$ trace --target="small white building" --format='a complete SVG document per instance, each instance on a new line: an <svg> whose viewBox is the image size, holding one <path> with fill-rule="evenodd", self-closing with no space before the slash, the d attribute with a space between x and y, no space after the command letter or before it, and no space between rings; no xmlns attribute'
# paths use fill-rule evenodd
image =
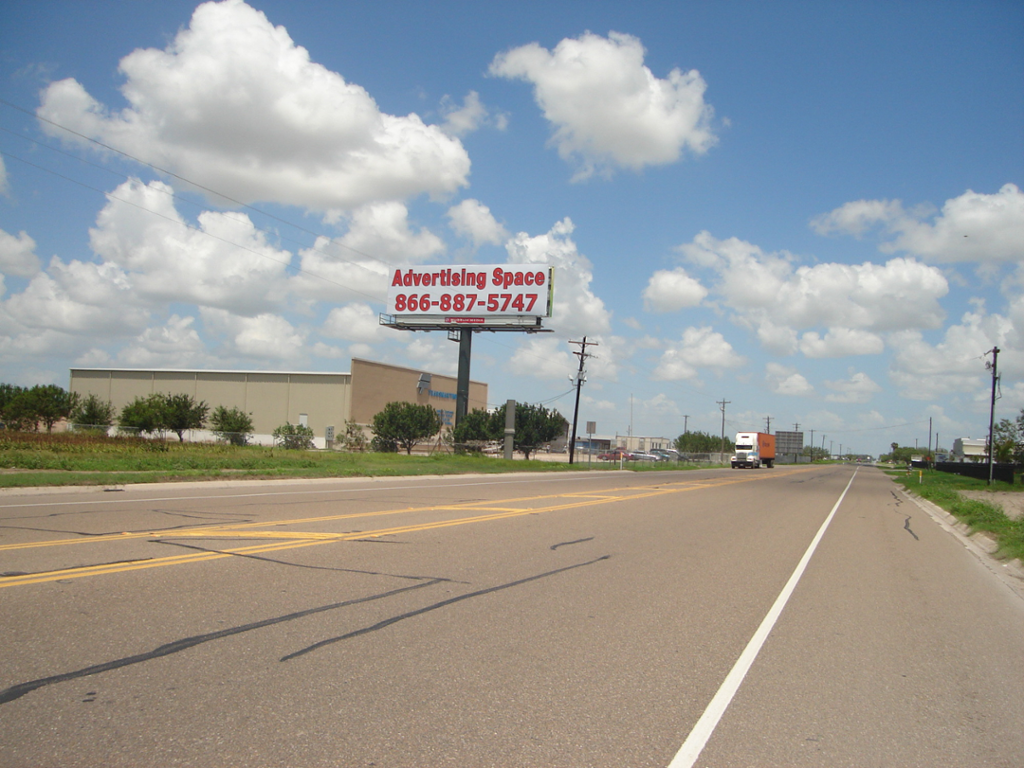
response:
<svg viewBox="0 0 1024 768"><path fill-rule="evenodd" d="M954 441L952 451L949 457L949 461L962 463L967 462L979 462L988 460L987 439L956 438Z"/></svg>

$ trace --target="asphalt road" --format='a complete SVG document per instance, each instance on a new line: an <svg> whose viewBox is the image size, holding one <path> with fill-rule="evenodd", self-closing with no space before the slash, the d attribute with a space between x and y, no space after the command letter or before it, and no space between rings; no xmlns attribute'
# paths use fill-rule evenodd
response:
<svg viewBox="0 0 1024 768"><path fill-rule="evenodd" d="M586 474L203 485L0 496L0 767L98 766L460 766L1024 766L1024 589L1015 591L876 469L830 466L667 473L595 472Z"/></svg>

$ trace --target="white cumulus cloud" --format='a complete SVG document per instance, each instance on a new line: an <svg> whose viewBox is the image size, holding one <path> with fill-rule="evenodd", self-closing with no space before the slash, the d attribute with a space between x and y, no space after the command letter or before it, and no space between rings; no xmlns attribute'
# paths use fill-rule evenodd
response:
<svg viewBox="0 0 1024 768"><path fill-rule="evenodd" d="M271 25L265 15L239 0L200 4L189 23L164 49L138 49L119 62L125 81L121 90L129 106L116 114L97 101L74 78L54 82L43 92L39 116L243 202L272 201L322 211L348 209L374 201L451 193L466 184L471 162L461 142L412 114L403 117L382 113L367 91L311 60L307 50L295 44L284 27ZM83 141L44 121L42 129L71 143Z"/></svg>
<svg viewBox="0 0 1024 768"><path fill-rule="evenodd" d="M555 267L554 309L552 318L545 321L545 326L553 328L560 337L600 336L609 332L611 314L602 300L593 293L590 285L593 278L593 266L587 258L578 252L576 243L570 238L575 226L568 217L553 226L546 234L534 236L521 232L507 243L508 261L513 264L547 264Z"/></svg>
<svg viewBox="0 0 1024 768"><path fill-rule="evenodd" d="M814 389L804 376L795 369L770 361L766 366L766 374L765 378L771 391L777 394L802 397L814 394Z"/></svg>
<svg viewBox="0 0 1024 768"><path fill-rule="evenodd" d="M461 106L457 106L451 98L447 96L442 100L441 112L444 117L444 123L440 126L444 132L451 136L461 137L476 130L485 125L492 125L501 131L507 127L507 117L502 114L492 116L491 112L481 101L476 91L470 91L465 98Z"/></svg>
<svg viewBox="0 0 1024 768"><path fill-rule="evenodd" d="M997 314L988 314L979 308L964 314L959 323L949 326L938 343L930 345L918 331L907 331L890 335L887 341L894 353L890 366L890 376L906 398L924 400L970 393L987 403L991 375L984 365L992 358L988 354L995 346L1000 347L999 368L1001 374L1019 378L1024 372L1024 349L1013 345L1013 340L1019 337L1019 328L1015 328L1013 318Z"/></svg>
<svg viewBox="0 0 1024 768"><path fill-rule="evenodd" d="M300 358L304 352L305 334L297 329L285 318L271 313L262 313L254 317L244 317L232 314L222 309L202 309L201 316L207 330L222 337L227 351L247 358L286 361Z"/></svg>
<svg viewBox="0 0 1024 768"><path fill-rule="evenodd" d="M474 199L467 199L448 209L447 214L452 230L461 236L471 241L475 247L485 244L501 245L508 237L508 232L494 217L489 207Z"/></svg>
<svg viewBox="0 0 1024 768"><path fill-rule="evenodd" d="M804 333L799 342L799 349L807 358L830 358L856 355L881 354L884 350L884 340L879 336L866 330L843 328L833 328L822 337L816 332Z"/></svg>
<svg viewBox="0 0 1024 768"><path fill-rule="evenodd" d="M940 327L946 315L939 301L949 292L949 284L940 270L911 258L897 257L881 265L870 262L859 264L825 263L797 266L795 257L787 253L767 253L755 245L735 238L720 241L704 231L678 249L693 266L711 273L709 297L732 310L735 321L756 331L759 340L768 349L781 355L801 351L814 358L851 354L874 354L882 351L880 332Z"/></svg>
<svg viewBox="0 0 1024 768"><path fill-rule="evenodd" d="M23 277L31 277L40 271L40 262L35 253L36 242L26 232L22 231L16 236L10 234L0 228L0 273Z"/></svg>
<svg viewBox="0 0 1024 768"><path fill-rule="evenodd" d="M826 396L825 400L831 402L863 404L869 402L875 394L882 391L881 387L866 374L862 372L854 372L848 380L825 381L825 385L834 392Z"/></svg>
<svg viewBox="0 0 1024 768"><path fill-rule="evenodd" d="M350 215L348 233L338 238L317 237L314 247L300 251L301 272L291 279L291 290L305 298L333 301L368 300L385 301L390 267L403 264L420 263L436 257L445 251L445 246L442 240L426 228L414 229L408 221L408 210L403 203L393 201L372 204L358 208Z"/></svg>
<svg viewBox="0 0 1024 768"><path fill-rule="evenodd" d="M689 276L683 267L670 270L659 270L653 274L642 294L646 310L657 312L673 312L684 308L698 306L708 294L707 289L702 286L699 281Z"/></svg>
<svg viewBox="0 0 1024 768"><path fill-rule="evenodd" d="M707 326L698 328L690 327L684 330L681 341L669 343L668 348L664 351L652 376L656 380L683 380L697 378L699 369L710 369L718 373L745 365L745 359L736 353L731 344L719 333Z"/></svg>
<svg viewBox="0 0 1024 768"><path fill-rule="evenodd" d="M881 251L888 253L902 251L932 262L1019 262L1024 260L1024 193L1015 184L1005 184L996 194L984 194L968 190L960 196L946 201L938 215L928 205L907 211L899 200L863 200L851 202L812 220L811 227L821 234L839 233L860 236L873 227L880 226L892 237L881 245Z"/></svg>
<svg viewBox="0 0 1024 768"><path fill-rule="evenodd" d="M98 216L96 227L90 230L91 245L95 253L109 263L123 269L139 299L152 303L189 302L208 307L218 307L242 314L255 314L272 308L283 298L284 274L292 255L270 245L245 214L234 212L222 213L207 211L198 216L198 227L190 227L175 210L171 187L161 182L142 183L136 179L124 183L108 196L108 202Z"/></svg>
<svg viewBox="0 0 1024 768"><path fill-rule="evenodd" d="M703 154L717 141L710 127L713 111L704 99L706 84L698 71L673 69L665 79L657 78L644 63L644 49L639 38L611 31L607 38L587 32L578 38L562 40L551 52L534 42L497 55L489 67L492 75L532 82L537 103L556 130L552 140L562 157L577 164L576 180L586 178L598 171L608 173L619 168L638 170L650 165L674 163L686 147L695 154Z"/></svg>
<svg viewBox="0 0 1024 768"><path fill-rule="evenodd" d="M382 341L388 331L379 324L379 315L369 305L361 303L354 303L332 309L322 327L322 334L328 337L366 343Z"/></svg>

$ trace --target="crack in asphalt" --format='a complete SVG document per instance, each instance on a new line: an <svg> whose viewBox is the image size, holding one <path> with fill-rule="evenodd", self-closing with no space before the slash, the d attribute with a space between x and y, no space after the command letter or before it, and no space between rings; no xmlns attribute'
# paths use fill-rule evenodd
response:
<svg viewBox="0 0 1024 768"><path fill-rule="evenodd" d="M6 704L43 687L123 668L174 654L213 641L341 608L378 600L441 583L442 580L433 580L365 597L343 601L266 619L234 627L181 639L159 646L153 650L90 666L77 670L21 683L11 686L0 692L0 705Z"/></svg>
<svg viewBox="0 0 1024 768"><path fill-rule="evenodd" d="M280 661L285 662L335 643L378 631L401 621L428 613L462 601L508 589L571 570L591 565L610 559L611 555L605 555L593 560L568 566L500 585L472 592L435 603L431 605L389 618L367 627L336 637L323 640L305 648L282 657Z"/></svg>
<svg viewBox="0 0 1024 768"><path fill-rule="evenodd" d="M421 583L403 587L374 595L333 603L174 641L145 652L89 666L76 670L20 683L0 691L0 705L7 704L41 688L135 665L184 651L206 643L337 609L375 601L447 582L447 579L430 579ZM404 620L443 608L465 600L501 591L610 559L611 555L605 555L593 560L564 567L492 587L472 592L442 601L386 619L375 624L337 637L324 640L285 656L280 661L287 661L334 643L371 633Z"/></svg>
<svg viewBox="0 0 1024 768"><path fill-rule="evenodd" d="M550 549L554 551L563 546L568 546L581 543L589 542L594 540L594 536L566 542L562 542L551 546Z"/></svg>

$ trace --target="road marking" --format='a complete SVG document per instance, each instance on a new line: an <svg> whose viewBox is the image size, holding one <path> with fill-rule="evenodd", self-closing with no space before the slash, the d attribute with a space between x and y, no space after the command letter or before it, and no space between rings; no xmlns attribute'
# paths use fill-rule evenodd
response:
<svg viewBox="0 0 1024 768"><path fill-rule="evenodd" d="M708 706L667 768L692 768L710 738L768 637L802 576L809 562L852 484L859 470L855 469L854 474L815 536L780 594Z"/></svg>
<svg viewBox="0 0 1024 768"><path fill-rule="evenodd" d="M452 505L439 505L289 520L183 529L173 529L24 543L0 546L0 551L151 538L173 539L177 538L240 539L264 538L285 539L279 542L183 555L86 566L0 578L0 589L70 579L113 574L153 568L202 562L235 556L294 549L328 543L409 533L612 503L637 500L770 478L769 476L693 481L683 481L645 488L625 487L607 490L603 496L582 496L576 492L496 500L489 505L475 501ZM491 514L454 518L424 523L415 523L367 531L337 533L253 530L276 526L292 525L421 512L447 512L477 511ZM508 504L542 501L556 499L574 499L566 503L534 507L509 507ZM780 478L789 473L770 476Z"/></svg>

